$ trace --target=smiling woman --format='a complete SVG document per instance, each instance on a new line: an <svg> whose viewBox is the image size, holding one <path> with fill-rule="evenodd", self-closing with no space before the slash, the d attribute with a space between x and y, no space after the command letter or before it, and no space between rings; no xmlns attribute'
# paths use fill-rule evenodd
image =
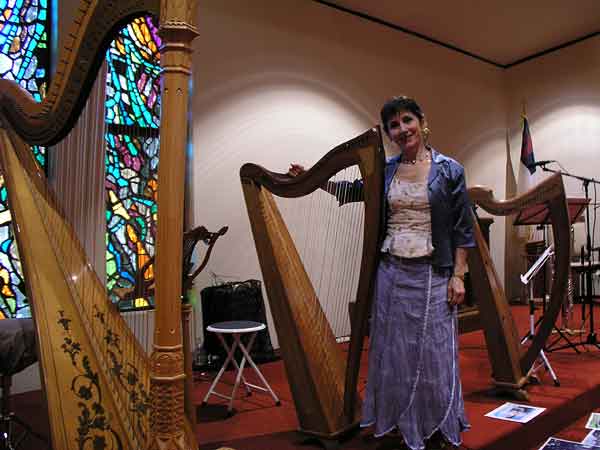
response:
<svg viewBox="0 0 600 450"><path fill-rule="evenodd" d="M425 118L419 107L415 104L412 108L414 112L408 110L397 112L390 111L390 117L384 125L386 132L390 138L402 152L402 162L415 164L418 161L425 161L430 155L429 149L426 147L425 143L429 130L426 125ZM388 116L388 110L384 113Z"/></svg>
<svg viewBox="0 0 600 450"><path fill-rule="evenodd" d="M375 437L397 429L411 449L422 449L424 443L431 449L460 444L460 432L469 427L464 411L457 357L457 305L463 302L465 291L463 281L466 270L466 248L474 246L469 200L466 195L464 169L456 161L443 155L427 144L428 129L423 111L413 99L404 96L393 98L384 104L380 114L383 128L395 146L396 155L388 160L385 173L386 224L384 231L372 313L368 380L361 426L374 426Z"/></svg>

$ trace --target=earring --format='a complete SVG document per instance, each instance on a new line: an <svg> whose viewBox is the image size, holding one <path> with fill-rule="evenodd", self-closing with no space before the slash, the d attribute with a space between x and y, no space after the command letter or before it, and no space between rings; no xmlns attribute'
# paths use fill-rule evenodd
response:
<svg viewBox="0 0 600 450"><path fill-rule="evenodd" d="M427 141L431 133L431 131L427 126L422 129L422 131L423 137L425 141Z"/></svg>

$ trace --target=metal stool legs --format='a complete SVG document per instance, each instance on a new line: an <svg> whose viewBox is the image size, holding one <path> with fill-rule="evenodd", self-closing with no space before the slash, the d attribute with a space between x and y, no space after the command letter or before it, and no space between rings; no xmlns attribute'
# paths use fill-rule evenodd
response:
<svg viewBox="0 0 600 450"><path fill-rule="evenodd" d="M222 334L217 332L218 338L228 353L224 362L203 400L202 405L206 405L208 398L213 395L229 400L228 409L228 414L231 414L233 409L233 400L241 381L247 391L247 395L251 394L252 389L270 393L277 406L280 406L280 401L252 359L249 353L254 342L257 332L253 332L246 347L241 340L241 334L237 333L231 334L234 340L233 345L229 347ZM230 395L225 395L216 391L215 388L226 368L231 361L236 368L237 372L233 389ZM264 386L259 386L248 382L243 375L243 371L245 366L246 360L254 370ZM243 356L239 366L234 357L236 348L240 347Z"/></svg>

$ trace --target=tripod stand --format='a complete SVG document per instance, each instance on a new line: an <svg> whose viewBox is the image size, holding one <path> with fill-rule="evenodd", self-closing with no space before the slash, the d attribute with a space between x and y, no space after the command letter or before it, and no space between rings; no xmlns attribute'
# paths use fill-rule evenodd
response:
<svg viewBox="0 0 600 450"><path fill-rule="evenodd" d="M550 212L547 205L541 204L537 204L520 212L514 222L514 225L536 225L544 230L544 247L546 244L546 230L545 226L550 223ZM557 349L555 348L550 348L560 340L564 340L568 343L560 348L569 347L579 354L579 350L576 347L561 330L552 323L552 328L559 336L552 344L552 346L545 346L544 351L549 352ZM567 202L571 221L575 220L579 215L582 209L577 209L581 202L577 199L568 199ZM547 252L552 251L547 248L542 258L535 262L532 267L528 272L533 277L533 270L536 272L541 268L550 256ZM543 313L546 314L546 271L543 272L544 277L542 301L543 305ZM534 325L536 329L538 325L544 319L542 315ZM526 341L529 335L523 338L522 342ZM577 207L572 209L571 206Z"/></svg>
<svg viewBox="0 0 600 450"><path fill-rule="evenodd" d="M593 300L594 296L592 278L592 247L590 225L590 221L589 202L585 204L586 225L586 244L585 259L582 254L582 262L584 266L585 286L585 292L583 296L583 302L582 309L586 304L589 309L589 332L584 342L575 343L574 345L592 345L600 349L595 330L594 323L594 315ZM582 181L586 199L589 199L589 183L600 184L600 182L592 178L577 176L564 171L559 171L547 168L545 164L541 164L542 170L546 172L558 173L564 176L570 177Z"/></svg>
<svg viewBox="0 0 600 450"><path fill-rule="evenodd" d="M522 339L521 344L523 344L529 340L533 340L536 326L534 315L535 307L534 303L533 284L532 280L539 271L545 264L548 259L554 254L553 249L553 245L550 245L532 266L526 274L520 276L521 282L525 285L529 285L529 333ZM528 377L532 377L539 368L543 366L548 370L556 387L561 385L543 349L541 349L539 353L539 358L541 359L541 363L537 364L534 362L527 375Z"/></svg>

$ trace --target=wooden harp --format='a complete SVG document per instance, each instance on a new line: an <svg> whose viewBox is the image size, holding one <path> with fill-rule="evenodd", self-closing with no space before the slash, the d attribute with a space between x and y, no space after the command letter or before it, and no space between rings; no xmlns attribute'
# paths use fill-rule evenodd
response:
<svg viewBox="0 0 600 450"><path fill-rule="evenodd" d="M240 171L241 181L259 260L289 382L302 432L326 439L334 439L357 424L358 405L357 382L362 345L367 323L378 251L377 246L382 209L384 154L379 128L374 128L330 151L307 172L295 178L272 172L253 164L245 164ZM350 347L347 360L331 329L294 243L273 197L299 198L315 191L341 170L352 166L358 166L362 180L362 197L364 201L364 224L362 232L363 242L358 288L349 301L357 301L352 313Z"/></svg>
<svg viewBox="0 0 600 450"><path fill-rule="evenodd" d="M548 209L552 227L555 255L554 259L555 273L552 283L550 300L531 345L524 350L501 283L495 269L486 243L475 219L474 234L477 246L469 250L468 259L470 277L474 291L477 295L480 322L484 332L490 362L492 367L494 383L499 391L507 392L521 399L527 399L527 394L523 389L528 374L551 332L568 289L568 276L570 256L570 222L563 182L560 174L555 174L520 196L502 201L495 199L491 190L481 187L468 188L468 192L472 202L492 215L505 216L512 215L529 206L537 204L545 204Z"/></svg>
<svg viewBox="0 0 600 450"><path fill-rule="evenodd" d="M0 83L0 162L7 189L36 329L39 356L48 408L53 449L107 448L114 449L197 448L194 431L184 415L184 379L181 322L181 278L184 175L192 39L198 34L194 26L196 10L194 1L123 0L119 1L86 0L81 2L47 95L41 103L36 103L15 84L3 79ZM158 177L161 188L158 200L159 219L156 252L156 326L154 330L154 348L151 355L146 354L114 305L107 298L105 287L94 271L72 225L65 219L62 209L32 157L31 145L52 145L67 137L80 116L108 46L117 32L131 19L150 14L160 18L162 80L161 157ZM80 174L72 172L71 179L81 178ZM103 121L103 114L91 118Z"/></svg>

